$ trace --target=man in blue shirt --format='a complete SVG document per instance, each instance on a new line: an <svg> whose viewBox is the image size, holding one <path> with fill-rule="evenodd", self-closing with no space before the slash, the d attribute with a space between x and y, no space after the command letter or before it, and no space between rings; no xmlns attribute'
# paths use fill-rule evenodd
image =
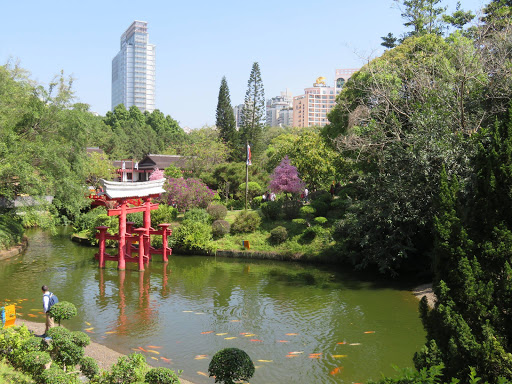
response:
<svg viewBox="0 0 512 384"><path fill-rule="evenodd" d="M50 328L54 326L54 319L50 316L49 312L50 306L49 307L50 299L50 298L52 294L46 285L42 285L43 297L43 308L46 315L46 321L45 336L46 334Z"/></svg>

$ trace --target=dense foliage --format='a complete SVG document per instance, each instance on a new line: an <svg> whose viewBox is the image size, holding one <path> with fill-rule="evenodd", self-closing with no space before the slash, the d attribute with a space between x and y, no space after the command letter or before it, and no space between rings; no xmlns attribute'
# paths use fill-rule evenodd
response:
<svg viewBox="0 0 512 384"><path fill-rule="evenodd" d="M184 211L193 208L206 208L213 199L215 192L212 190L199 179L191 178L187 179L181 178L176 179L168 179L164 184L165 193L163 194L162 199L170 205L176 206L177 210Z"/></svg>
<svg viewBox="0 0 512 384"><path fill-rule="evenodd" d="M208 371L210 375L215 377L215 383L234 384L234 382L242 380L247 381L253 376L255 369L254 365L247 353L242 350L235 348L226 348L216 353L213 357L209 365Z"/></svg>

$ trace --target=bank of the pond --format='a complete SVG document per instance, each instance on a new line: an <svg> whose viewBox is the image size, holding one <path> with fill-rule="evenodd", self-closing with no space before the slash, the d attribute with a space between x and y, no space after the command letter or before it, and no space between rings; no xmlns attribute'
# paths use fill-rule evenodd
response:
<svg viewBox="0 0 512 384"><path fill-rule="evenodd" d="M113 364L116 363L119 357L123 356L122 354L115 351L101 344L97 343L91 341L91 342L85 349L85 355L94 358L97 362L100 368L106 370L110 369ZM26 325L28 329L36 335L41 335L44 331L45 327L45 323L39 323L28 321L23 319L17 318L16 321L16 325ZM183 379L179 379L182 384L194 384L191 382ZM151 365L150 360L147 364Z"/></svg>
<svg viewBox="0 0 512 384"><path fill-rule="evenodd" d="M7 259L16 256L21 253L27 248L28 244L28 240L26 236L24 236L21 243L13 247L6 250L0 250L0 260Z"/></svg>
<svg viewBox="0 0 512 384"><path fill-rule="evenodd" d="M425 296L426 296L429 307L432 308L434 307L436 299L436 297L433 291L432 283L427 283L419 286L414 289L413 292L414 296L420 300Z"/></svg>

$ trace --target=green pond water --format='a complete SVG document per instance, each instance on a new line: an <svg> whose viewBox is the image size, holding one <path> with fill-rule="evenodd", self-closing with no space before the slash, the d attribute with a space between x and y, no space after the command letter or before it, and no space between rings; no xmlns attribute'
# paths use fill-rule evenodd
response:
<svg viewBox="0 0 512 384"><path fill-rule="evenodd" d="M6 299L18 303L18 317L43 323L41 287L44 283L62 300L73 302L78 307L78 317L62 323L70 329L87 331L92 340L125 354L137 349L146 356L151 365L184 370L182 377L198 384L215 382L206 376L211 357L221 348L236 347L248 352L257 368L250 384L295 383L356 383L395 374L392 365L401 367L412 366L412 355L424 344L425 336L418 314L418 302L407 288L380 283L329 267L316 267L292 263L200 257L172 256L168 264L162 263L157 255L145 272L138 272L136 264L127 264L127 271L117 271L115 263L107 262L107 269L100 270L93 256L97 249L78 245L69 240L69 232L64 230L54 238L41 230L29 231L29 247L24 254L0 262L0 302Z"/></svg>

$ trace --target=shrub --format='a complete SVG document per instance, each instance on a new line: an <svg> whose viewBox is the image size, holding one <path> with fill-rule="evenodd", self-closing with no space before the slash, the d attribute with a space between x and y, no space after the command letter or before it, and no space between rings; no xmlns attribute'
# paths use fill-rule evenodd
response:
<svg viewBox="0 0 512 384"><path fill-rule="evenodd" d="M319 216L326 216L329 209L329 204L325 202L318 200L311 202L311 206L316 210L316 215Z"/></svg>
<svg viewBox="0 0 512 384"><path fill-rule="evenodd" d="M161 367L157 368L153 368L148 371L145 376L145 382L151 384L180 384L179 377L182 371L178 371L177 375L172 369Z"/></svg>
<svg viewBox="0 0 512 384"><path fill-rule="evenodd" d="M198 179L170 178L164 184L164 189L167 191L163 194L163 198L170 205L176 204L178 210L183 212L194 207L202 208L206 208L213 199L215 192L211 190L208 186Z"/></svg>
<svg viewBox="0 0 512 384"><path fill-rule="evenodd" d="M21 362L21 359L25 354L21 347L30 339L33 337L28 328L24 325L18 327L14 327L6 329L0 329L0 354L7 356L7 359L15 366L20 366Z"/></svg>
<svg viewBox="0 0 512 384"><path fill-rule="evenodd" d="M261 205L263 201L263 197L261 196L255 196L251 201L251 209L258 209Z"/></svg>
<svg viewBox="0 0 512 384"><path fill-rule="evenodd" d="M332 198L329 192L321 190L317 190L319 191L315 191L310 194L310 197L312 201L319 201L324 202L329 204L332 199Z"/></svg>
<svg viewBox="0 0 512 384"><path fill-rule="evenodd" d="M273 244L279 244L287 240L288 236L288 233L286 228L282 226L279 226L271 230L270 235L270 242Z"/></svg>
<svg viewBox="0 0 512 384"><path fill-rule="evenodd" d="M248 185L248 191L247 195L248 201L250 201L255 197L262 194L262 189L260 185L256 182L249 182ZM240 199L241 200L245 202L246 183L245 182L241 184L240 184L238 188L238 192L237 194Z"/></svg>
<svg viewBox="0 0 512 384"><path fill-rule="evenodd" d="M301 237L301 241L304 243L308 243L314 240L317 236L321 236L325 235L325 230L321 227L317 225L306 228Z"/></svg>
<svg viewBox="0 0 512 384"><path fill-rule="evenodd" d="M142 354L134 353L127 356L121 356L118 360L112 367L110 372L106 376L104 380L105 384L125 384L143 382L148 368L146 363L146 359Z"/></svg>
<svg viewBox="0 0 512 384"><path fill-rule="evenodd" d="M7 384L33 384L35 383L29 375L17 370L5 360L0 359L0 382Z"/></svg>
<svg viewBox="0 0 512 384"><path fill-rule="evenodd" d="M58 366L52 365L50 368L42 372L40 376L40 384L76 384L80 382L75 374L69 374L65 372L60 368Z"/></svg>
<svg viewBox="0 0 512 384"><path fill-rule="evenodd" d="M220 382L226 384L234 384L234 381L248 380L253 376L255 369L254 365L247 353L242 350L235 348L228 348L221 350L214 355L209 365L208 371L210 376L215 376L215 383Z"/></svg>
<svg viewBox="0 0 512 384"><path fill-rule="evenodd" d="M35 352L31 352L25 355L21 360L21 364L23 371L24 371L30 374L36 379L38 378L45 369L46 364L50 363L51 359L50 355L46 352L42 351L37 351Z"/></svg>
<svg viewBox="0 0 512 384"><path fill-rule="evenodd" d="M219 238L224 236L230 232L231 227L230 223L224 220L217 220L212 223L212 233L214 238Z"/></svg>
<svg viewBox="0 0 512 384"><path fill-rule="evenodd" d="M292 223L300 225L307 225L307 220L302 218L296 218L298 219L294 219L293 218Z"/></svg>
<svg viewBox="0 0 512 384"><path fill-rule="evenodd" d="M281 202L277 201L270 201L262 204L261 204L260 208L263 215L267 220L274 221L278 219L282 211L281 206Z"/></svg>
<svg viewBox="0 0 512 384"><path fill-rule="evenodd" d="M60 326L62 320L67 320L77 315L77 310L74 304L66 301L62 301L57 303L51 307L49 312L50 316L54 318L58 322Z"/></svg>
<svg viewBox="0 0 512 384"><path fill-rule="evenodd" d="M302 202L293 200L288 200L283 202L282 209L284 215L286 219L291 220L297 218L299 215L300 209L303 205Z"/></svg>
<svg viewBox="0 0 512 384"><path fill-rule="evenodd" d="M212 246L211 242L212 238L212 226L206 223L190 221L185 221L183 224L174 229L171 238L171 247L176 245L186 250L210 250Z"/></svg>
<svg viewBox="0 0 512 384"><path fill-rule="evenodd" d="M328 222L327 218L319 216L314 219L314 221L316 224L323 225L327 223Z"/></svg>
<svg viewBox="0 0 512 384"><path fill-rule="evenodd" d="M63 368L74 366L78 364L84 355L84 347L76 342L76 337L72 332L65 328L61 327L51 328L47 334L52 339L48 347L48 350L53 360Z"/></svg>
<svg viewBox="0 0 512 384"><path fill-rule="evenodd" d="M87 356L81 359L79 364L80 366L80 370L85 377L92 381L93 379L99 375L100 371L97 363L95 359L91 357Z"/></svg>
<svg viewBox="0 0 512 384"><path fill-rule="evenodd" d="M207 207L207 211L214 221L217 220L222 220L226 217L227 213L227 209L226 206L218 204L211 204Z"/></svg>
<svg viewBox="0 0 512 384"><path fill-rule="evenodd" d="M300 217L304 218L305 219L310 220L313 218L316 211L315 208L309 205L307 205L300 208Z"/></svg>
<svg viewBox="0 0 512 384"><path fill-rule="evenodd" d="M235 210L239 210L244 208L245 204L245 202L241 200L237 200L231 199L227 201L226 205L227 209Z"/></svg>
<svg viewBox="0 0 512 384"><path fill-rule="evenodd" d="M183 221L190 221L200 223L210 223L210 216L206 210L205 209L197 208L192 208L184 214Z"/></svg>
<svg viewBox="0 0 512 384"><path fill-rule="evenodd" d="M166 204L160 203L157 210L151 211L151 220L152 226L156 228L160 224L166 223L170 223L176 219L179 211L175 208Z"/></svg>
<svg viewBox="0 0 512 384"><path fill-rule="evenodd" d="M12 211L7 213L0 211L0 249L6 249L20 243L22 239L24 233L24 229L19 216L15 215Z"/></svg>
<svg viewBox="0 0 512 384"><path fill-rule="evenodd" d="M107 215L107 209L101 206L90 210L86 213L82 213L77 216L73 224L73 228L74 232L81 232L87 230L94 230L97 218L100 214Z"/></svg>
<svg viewBox="0 0 512 384"><path fill-rule="evenodd" d="M231 231L235 233L247 233L255 231L259 227L261 220L260 216L255 212L243 211L236 217L234 222L231 227Z"/></svg>
<svg viewBox="0 0 512 384"><path fill-rule="evenodd" d="M183 177L183 173L182 172L179 168L172 164L170 164L164 171L164 176L167 178L179 178Z"/></svg>
<svg viewBox="0 0 512 384"><path fill-rule="evenodd" d="M84 333L85 332L77 331L73 331L71 335L74 343L84 348L90 344L90 340L89 336Z"/></svg>

